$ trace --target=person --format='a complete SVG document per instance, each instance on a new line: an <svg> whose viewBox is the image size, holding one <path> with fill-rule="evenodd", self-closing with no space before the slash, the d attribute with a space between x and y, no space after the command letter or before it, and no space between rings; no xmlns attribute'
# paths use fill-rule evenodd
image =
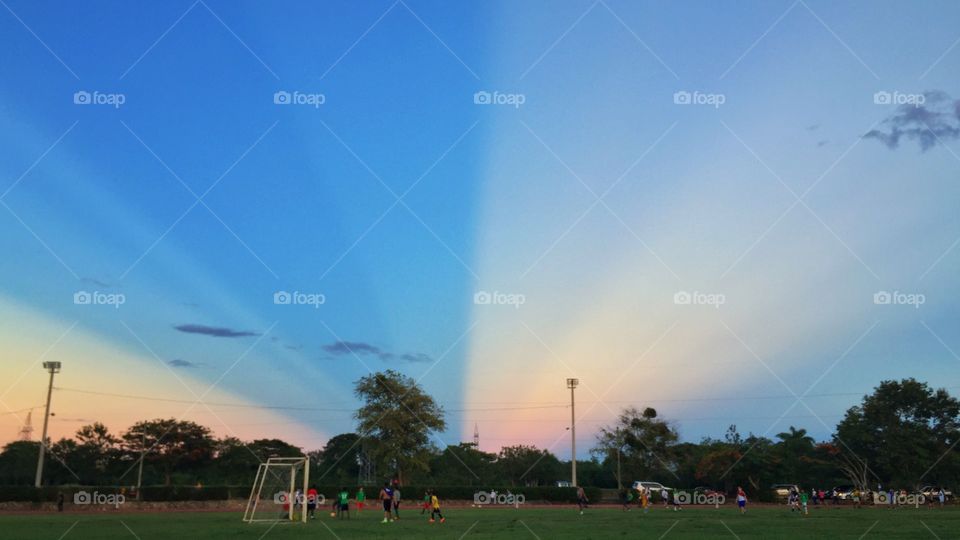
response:
<svg viewBox="0 0 960 540"><path fill-rule="evenodd" d="M315 513L318 497L318 492L315 486L311 486L307 492L307 510L309 519L316 519Z"/></svg>
<svg viewBox="0 0 960 540"><path fill-rule="evenodd" d="M392 499L392 490L389 482L385 482L379 493L379 499L381 500L384 512L384 518L381 523L388 523L391 517Z"/></svg>
<svg viewBox="0 0 960 540"><path fill-rule="evenodd" d="M439 517L441 523L445 523L445 519L442 515L438 498L432 489L428 492L430 493L430 498L431 512L430 516L429 523L435 523L435 517Z"/></svg>
<svg viewBox="0 0 960 540"><path fill-rule="evenodd" d="M649 493L647 489L643 487L640 487L640 505L644 513L648 513L649 497Z"/></svg>
<svg viewBox="0 0 960 540"><path fill-rule="evenodd" d="M811 491L811 496L812 502L815 506L819 504L817 491L816 488L812 488Z"/></svg>
<svg viewBox="0 0 960 540"><path fill-rule="evenodd" d="M633 509L630 506L634 498L633 489L627 489L622 491L621 492L621 499L623 507L621 511L630 511Z"/></svg>
<svg viewBox="0 0 960 540"><path fill-rule="evenodd" d="M943 507L945 502L945 493L944 489L940 486L937 493L937 497L939 504L940 507ZM62 493L61 495L61 502L62 500ZM61 506L62 508L62 503Z"/></svg>
<svg viewBox="0 0 960 540"><path fill-rule="evenodd" d="M290 515L290 503L289 494L286 492L280 492L280 499L282 502L282 512L280 518L283 519L289 519Z"/></svg>
<svg viewBox="0 0 960 540"><path fill-rule="evenodd" d="M852 491L852 498L855 508L861 508L861 492L859 487L855 487Z"/></svg>
<svg viewBox="0 0 960 540"><path fill-rule="evenodd" d="M673 508L674 511L682 510L682 507L676 490L674 490L671 495L672 498Z"/></svg>
<svg viewBox="0 0 960 540"><path fill-rule="evenodd" d="M346 487L342 487L337 496L336 504L337 508L337 517L342 520L345 513L347 519L350 519L349 508L349 493Z"/></svg>
<svg viewBox="0 0 960 540"><path fill-rule="evenodd" d="M362 510L365 503L365 494L363 486L359 487L355 497L356 501L357 511L358 515Z"/></svg>
<svg viewBox="0 0 960 540"><path fill-rule="evenodd" d="M401 494L399 486L395 486L393 490L392 497L392 506L395 517L394 516L395 521L400 519L399 512L399 508L401 500Z"/></svg>
<svg viewBox="0 0 960 540"><path fill-rule="evenodd" d="M425 490L421 506L421 515L423 515L429 510L431 501L430 494L429 490Z"/></svg>
<svg viewBox="0 0 960 540"><path fill-rule="evenodd" d="M62 512L64 507L65 497L63 492L58 493L57 504L57 510L58 512ZM942 507L942 503L941 501L941 505Z"/></svg>
<svg viewBox="0 0 960 540"><path fill-rule="evenodd" d="M799 497L801 509L803 515L808 515L808 497L806 492L802 491Z"/></svg>
<svg viewBox="0 0 960 540"><path fill-rule="evenodd" d="M737 495L736 497L738 506L741 514L745 514L746 510L746 506L747 498L745 492L742 487L738 486L737 491Z"/></svg>
<svg viewBox="0 0 960 540"><path fill-rule="evenodd" d="M576 491L577 501L578 507L581 515L583 515L583 509L587 508L588 500L584 490L583 490L582 486L578 486Z"/></svg>
<svg viewBox="0 0 960 540"><path fill-rule="evenodd" d="M788 493L788 500L787 502L790 509L791 513L795 511L798 507L797 504L796 491L791 487Z"/></svg>
<svg viewBox="0 0 960 540"><path fill-rule="evenodd" d="M667 508L669 504L669 495L667 489L663 486L660 491L660 497L663 502L664 508Z"/></svg>

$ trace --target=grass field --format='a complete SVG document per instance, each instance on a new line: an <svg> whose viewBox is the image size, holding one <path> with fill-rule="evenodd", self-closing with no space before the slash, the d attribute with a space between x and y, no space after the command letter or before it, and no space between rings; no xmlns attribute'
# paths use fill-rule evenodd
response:
<svg viewBox="0 0 960 540"><path fill-rule="evenodd" d="M636 510L626 513L610 508L592 508L581 517L574 509L490 509L449 508L445 513L448 522L429 524L414 511L399 521L382 525L376 512L368 512L350 521L339 521L324 515L306 524L243 524L236 513L146 513L112 514L0 515L0 538L49 540L68 539L194 539L211 540L249 538L289 539L298 538L454 538L483 539L521 538L563 539L614 538L792 538L808 540L816 538L883 538L906 539L929 538L957 538L960 527L960 509L851 509L815 509L805 518L781 508L754 508L742 516L729 507L722 509L686 509L678 513L655 507L647 515Z"/></svg>

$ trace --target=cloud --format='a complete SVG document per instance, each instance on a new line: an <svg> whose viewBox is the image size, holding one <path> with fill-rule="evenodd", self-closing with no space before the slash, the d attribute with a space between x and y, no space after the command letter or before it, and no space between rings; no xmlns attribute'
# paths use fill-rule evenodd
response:
<svg viewBox="0 0 960 540"><path fill-rule="evenodd" d="M174 326L175 329L181 332L206 335L214 337L227 337L231 338L238 337L257 336L261 334L249 331L239 331L226 328L209 326L197 324L183 324Z"/></svg>
<svg viewBox="0 0 960 540"><path fill-rule="evenodd" d="M193 368L199 366L199 364L185 360L181 359L174 359L167 362L170 366L176 367Z"/></svg>
<svg viewBox="0 0 960 540"><path fill-rule="evenodd" d="M908 104L900 105L893 114L882 122L883 128L872 130L863 137L877 139L891 149L899 148L901 139L917 141L922 151L926 151L940 143L960 138L960 100L954 100L943 91L928 91L923 93L924 99L922 104Z"/></svg>
<svg viewBox="0 0 960 540"><path fill-rule="evenodd" d="M384 361L389 361L398 359L402 361L414 363L419 362L429 362L433 360L429 355L422 353L408 353L400 354L391 352L374 345L363 342L338 341L322 347L325 352L335 356L340 356L354 354L358 356L375 356Z"/></svg>

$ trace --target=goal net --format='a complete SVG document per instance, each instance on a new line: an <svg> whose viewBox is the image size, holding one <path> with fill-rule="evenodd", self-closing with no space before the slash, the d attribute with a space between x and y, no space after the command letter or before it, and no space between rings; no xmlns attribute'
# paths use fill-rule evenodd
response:
<svg viewBox="0 0 960 540"><path fill-rule="evenodd" d="M243 522L306 522L307 516L309 469L309 457L297 458L270 458L264 463L260 464L253 484L243 518Z"/></svg>

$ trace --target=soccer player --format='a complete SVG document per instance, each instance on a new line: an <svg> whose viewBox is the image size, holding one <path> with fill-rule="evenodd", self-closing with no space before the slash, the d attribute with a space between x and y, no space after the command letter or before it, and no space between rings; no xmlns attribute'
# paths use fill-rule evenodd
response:
<svg viewBox="0 0 960 540"><path fill-rule="evenodd" d="M584 490L581 486L577 486L577 502L580 513L580 515L583 515L583 510L588 507L588 500Z"/></svg>
<svg viewBox="0 0 960 540"><path fill-rule="evenodd" d="M628 511L633 510L629 507L634 498L633 491L632 489L628 489L621 491L621 501L623 506L621 511Z"/></svg>
<svg viewBox="0 0 960 540"><path fill-rule="evenodd" d="M357 510L358 514L362 511L365 503L365 493L362 486L358 488L356 495Z"/></svg>
<svg viewBox="0 0 960 540"><path fill-rule="evenodd" d="M379 493L379 499L381 500L384 512L384 518L381 523L388 523L391 517L392 499L392 490L389 482L385 482Z"/></svg>
<svg viewBox="0 0 960 540"><path fill-rule="evenodd" d="M663 503L665 509L666 508L667 508L669 504L669 495L667 490L664 486L660 491L660 497Z"/></svg>
<svg viewBox="0 0 960 540"><path fill-rule="evenodd" d="M315 519L315 513L317 502L318 496L318 492L315 486L311 486L308 490L307 495L307 505L308 517L311 519Z"/></svg>
<svg viewBox="0 0 960 540"><path fill-rule="evenodd" d="M422 516L430 507L431 500L430 491L426 490L424 494L421 511Z"/></svg>
<svg viewBox="0 0 960 540"><path fill-rule="evenodd" d="M398 485L397 487L394 487L392 495L392 503L393 511L395 516L394 519L399 520L400 519L399 512L399 508L401 500L401 493Z"/></svg>
<svg viewBox="0 0 960 540"><path fill-rule="evenodd" d="M747 498L745 492L742 487L738 486L736 500L737 498L737 504L741 514L745 514L746 510L746 506Z"/></svg>
<svg viewBox="0 0 960 540"><path fill-rule="evenodd" d="M444 523L445 519L442 515L440 508L440 504L438 498L432 490L430 490L430 496L431 512L430 516L429 523L435 523L435 516L440 517L440 523Z"/></svg>
<svg viewBox="0 0 960 540"><path fill-rule="evenodd" d="M649 509L649 493L647 489L643 487L640 487L640 505L644 513L647 513Z"/></svg>
<svg viewBox="0 0 960 540"><path fill-rule="evenodd" d="M672 498L673 508L674 511L682 510L682 507L676 490L674 490L671 495Z"/></svg>
<svg viewBox="0 0 960 540"><path fill-rule="evenodd" d="M346 487L342 487L337 497L337 510L338 516L341 520L345 513L348 520L350 518L349 509L349 495L348 491Z"/></svg>
<svg viewBox="0 0 960 540"><path fill-rule="evenodd" d="M808 515L808 496L805 491L801 491L800 495L799 497L803 515Z"/></svg>

